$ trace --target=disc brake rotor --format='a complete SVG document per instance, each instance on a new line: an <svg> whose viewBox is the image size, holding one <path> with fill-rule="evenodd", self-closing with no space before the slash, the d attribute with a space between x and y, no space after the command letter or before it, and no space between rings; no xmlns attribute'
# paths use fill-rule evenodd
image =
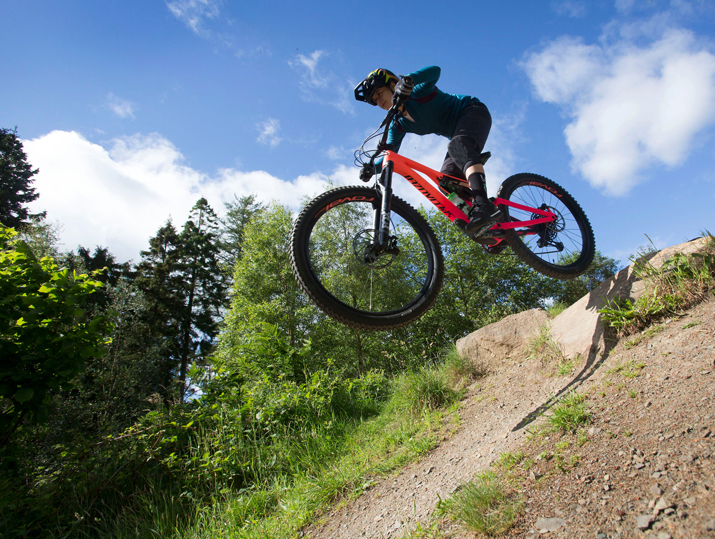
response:
<svg viewBox="0 0 715 539"><path fill-rule="evenodd" d="M374 240L374 231L370 228L357 233L353 239L353 248L356 259L361 263L369 267L378 269L387 267L392 264L399 253L397 246L397 238L394 236L390 236L387 248L382 249L375 245Z"/></svg>

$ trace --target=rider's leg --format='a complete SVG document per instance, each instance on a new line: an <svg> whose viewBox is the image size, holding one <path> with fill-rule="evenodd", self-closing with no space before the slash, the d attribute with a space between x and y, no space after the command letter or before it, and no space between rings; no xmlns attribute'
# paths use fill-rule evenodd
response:
<svg viewBox="0 0 715 539"><path fill-rule="evenodd" d="M499 215L498 210L489 202L486 187L485 171L481 161L481 153L491 128L491 117L485 105L475 101L465 108L460 115L454 132L448 146L448 155L451 161L450 165L461 167L464 177L468 180L473 196L473 205L467 230L471 233L478 231L493 223ZM446 159L444 167L448 164Z"/></svg>

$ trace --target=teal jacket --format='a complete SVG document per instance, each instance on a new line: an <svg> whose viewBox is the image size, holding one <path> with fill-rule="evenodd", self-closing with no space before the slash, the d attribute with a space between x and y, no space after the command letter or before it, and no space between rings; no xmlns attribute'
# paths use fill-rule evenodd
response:
<svg viewBox="0 0 715 539"><path fill-rule="evenodd" d="M455 129L458 117L464 108L471 103L479 100L474 97L463 95L448 94L438 89L436 85L442 70L437 66L429 66L409 74L413 78L415 86L411 94L411 99L405 103L405 111L413 120L409 120L405 115L390 126L386 143L389 149L397 152L401 145L402 141L407 133L414 133L419 135L434 134L440 135L450 139ZM377 163L379 171L382 159Z"/></svg>
<svg viewBox="0 0 715 539"><path fill-rule="evenodd" d="M410 100L405 103L405 111L414 121L409 120L405 116L391 126L386 143L397 152L406 133L414 133L419 135L432 134L442 135L450 140L455 129L458 117L465 107L477 99L471 96L448 94L438 89L436 85L442 70L436 66L430 66L410 74L415 84Z"/></svg>

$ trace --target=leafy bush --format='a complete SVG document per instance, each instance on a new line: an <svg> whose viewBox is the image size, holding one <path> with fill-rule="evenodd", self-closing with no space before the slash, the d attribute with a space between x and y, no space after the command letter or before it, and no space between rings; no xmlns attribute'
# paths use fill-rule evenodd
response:
<svg viewBox="0 0 715 539"><path fill-rule="evenodd" d="M112 324L106 316L98 316L88 320L84 319L84 308L88 297L103 285L84 274L80 275L59 269L51 258L37 259L25 242L12 239L16 234L13 229L0 228L0 356L3 360L0 369L0 448L7 443L12 433L28 418L35 421L44 419L52 394L72 387L72 380L84 367L87 359L105 353L105 336Z"/></svg>

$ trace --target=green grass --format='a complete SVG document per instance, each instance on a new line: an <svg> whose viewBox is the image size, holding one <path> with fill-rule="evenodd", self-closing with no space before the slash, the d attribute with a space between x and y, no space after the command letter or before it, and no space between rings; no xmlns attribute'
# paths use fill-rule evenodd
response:
<svg viewBox="0 0 715 539"><path fill-rule="evenodd" d="M549 318L554 318L569 308L570 305L560 302L556 301L550 306L546 310Z"/></svg>
<svg viewBox="0 0 715 539"><path fill-rule="evenodd" d="M467 483L451 498L440 503L440 510L467 530L484 534L490 536L494 536L504 533L510 528L523 509L523 501L513 493L498 475L489 470L478 475L474 480Z"/></svg>
<svg viewBox="0 0 715 539"><path fill-rule="evenodd" d="M132 509L108 519L98 536L118 538L139 536L184 539L255 539L269 537L275 539L295 537L301 528L316 519L335 503L357 497L379 479L417 460L437 445L448 429L447 412L454 409L467 383L480 372L449 349L443 363L436 367L424 368L398 376L393 382L391 395L378 416L324 432L316 432L315 440L310 445L299 439L284 448L290 462L289 469L240 492L228 490L217 492L211 504L168 504L160 499L149 500L147 511ZM340 418L332 417L331 422L340 422Z"/></svg>
<svg viewBox="0 0 715 539"><path fill-rule="evenodd" d="M633 378L639 376L641 371L646 365L644 362L640 362L632 359L624 362L617 362L614 367L606 371L607 374L619 374L626 378Z"/></svg>
<svg viewBox="0 0 715 539"><path fill-rule="evenodd" d="M590 418L590 414L586 409L585 403L586 397L575 392L570 392L562 398L559 401L554 407L551 414L548 418L548 422L553 431L570 432L576 432L580 426L587 422Z"/></svg>
<svg viewBox="0 0 715 539"><path fill-rule="evenodd" d="M525 455L521 450L516 453L511 453L509 452L500 454L500 456L495 463L495 466L505 471L509 471L514 467L519 464L525 459Z"/></svg>
<svg viewBox="0 0 715 539"><path fill-rule="evenodd" d="M686 323L683 327L683 329L688 329L702 324L702 322L700 321L693 321L695 322Z"/></svg>
<svg viewBox="0 0 715 539"><path fill-rule="evenodd" d="M628 299L617 298L608 302L599 312L607 323L622 335L630 335L648 326L653 321L680 312L702 300L715 286L715 237L708 232L703 235L707 238L704 249L700 252L687 255L676 253L660 267L651 264L644 256L633 261L635 275L645 283L645 292L635 303Z"/></svg>
<svg viewBox="0 0 715 539"><path fill-rule="evenodd" d="M567 364L568 362L561 347L551 334L549 325L545 324L540 327L538 333L528 342L527 351L530 358L539 360L544 367L554 367L560 372L561 366Z"/></svg>

